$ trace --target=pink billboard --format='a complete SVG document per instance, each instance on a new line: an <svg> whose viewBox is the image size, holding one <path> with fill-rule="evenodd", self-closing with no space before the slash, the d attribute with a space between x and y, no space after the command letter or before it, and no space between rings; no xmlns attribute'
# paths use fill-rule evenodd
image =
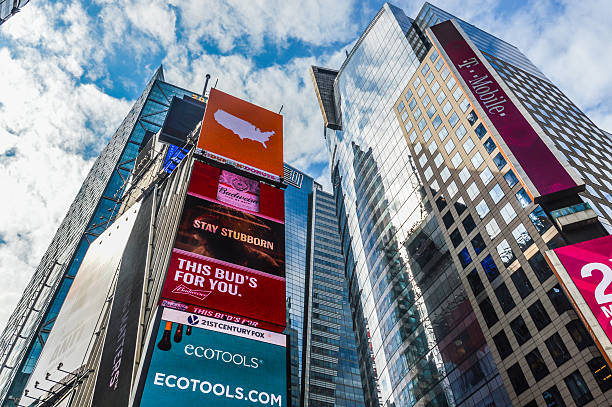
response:
<svg viewBox="0 0 612 407"><path fill-rule="evenodd" d="M566 292L581 314L584 320L605 354L611 351L612 337L612 235L580 243L559 248L547 252L547 256Z"/></svg>
<svg viewBox="0 0 612 407"><path fill-rule="evenodd" d="M435 37L432 41L441 54L448 56L447 62L452 63L451 70L459 75L473 95L480 107L497 131L504 143L496 142L510 163L514 162L508 153L512 155L529 180L525 186L534 199L578 187L577 182L549 148L512 101L485 65L476 52L464 38L452 21L447 21L431 27L431 31Z"/></svg>

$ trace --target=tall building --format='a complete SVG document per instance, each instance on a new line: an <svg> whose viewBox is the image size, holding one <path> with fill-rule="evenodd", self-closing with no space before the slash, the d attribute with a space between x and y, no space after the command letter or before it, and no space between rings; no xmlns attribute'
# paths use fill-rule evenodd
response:
<svg viewBox="0 0 612 407"><path fill-rule="evenodd" d="M604 152L612 150L612 138L596 126L517 48L427 3L413 20L400 9L385 3L338 70L312 66L312 76L325 124L325 137L329 152L352 308L356 325L361 369L374 380L364 382L367 405L402 406L422 405L435 406L599 406L612 404L610 369L543 256L547 250L610 234L612 219L612 161Z"/></svg>
<svg viewBox="0 0 612 407"><path fill-rule="evenodd" d="M34 367L88 247L106 228L115 218L117 208L135 164L140 147L161 128L173 96L192 95L188 91L164 82L163 69L159 67L105 148L96 160L58 229L2 334L0 338L0 399L4 405L14 405L7 397L19 397Z"/></svg>
<svg viewBox="0 0 612 407"><path fill-rule="evenodd" d="M0 25L4 23L7 19L11 17L20 11L22 7L26 5L30 0L0 0Z"/></svg>

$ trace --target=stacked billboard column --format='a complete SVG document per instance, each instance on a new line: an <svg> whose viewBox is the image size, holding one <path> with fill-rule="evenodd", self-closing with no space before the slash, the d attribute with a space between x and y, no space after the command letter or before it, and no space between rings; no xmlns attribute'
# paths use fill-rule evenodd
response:
<svg viewBox="0 0 612 407"><path fill-rule="evenodd" d="M178 400L187 405L229 406L251 404L278 406L287 405L287 339L281 332L285 329L285 261L284 192L280 183L282 171L282 116L214 89L210 94L202 125L196 158L191 165L191 175L161 295L156 323L150 338L146 359L134 405L147 406L167 405Z"/></svg>

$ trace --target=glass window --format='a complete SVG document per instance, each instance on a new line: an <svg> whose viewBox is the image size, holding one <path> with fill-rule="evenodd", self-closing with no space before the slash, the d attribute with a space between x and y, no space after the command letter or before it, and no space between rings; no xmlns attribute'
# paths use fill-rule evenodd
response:
<svg viewBox="0 0 612 407"><path fill-rule="evenodd" d="M501 214L506 224L508 224L516 217L516 213L510 203L507 203L500 211Z"/></svg>
<svg viewBox="0 0 612 407"><path fill-rule="evenodd" d="M430 69L429 65L427 63L425 64L424 64L421 70L421 71L423 75L427 74L427 73Z"/></svg>
<svg viewBox="0 0 612 407"><path fill-rule="evenodd" d="M470 104L467 98L464 98L460 103L460 105L459 105L461 109L464 113L466 112L470 105ZM474 123L469 123L472 124Z"/></svg>
<svg viewBox="0 0 612 407"><path fill-rule="evenodd" d="M530 265L537 277L540 282L542 283L552 276L553 273L548 264L543 256L540 252L536 252L536 254L531 258L528 261Z"/></svg>
<svg viewBox="0 0 612 407"><path fill-rule="evenodd" d="M421 152L422 148L422 144L419 142L417 142L414 147L415 153L417 155Z"/></svg>
<svg viewBox="0 0 612 407"><path fill-rule="evenodd" d="M495 323L499 321L499 319L489 298L487 296L483 301L479 303L479 306L487 327L491 328Z"/></svg>
<svg viewBox="0 0 612 407"><path fill-rule="evenodd" d="M421 108L416 108L418 109L414 110L413 115L415 120L419 119L419 117L420 117L422 113L420 109Z"/></svg>
<svg viewBox="0 0 612 407"><path fill-rule="evenodd" d="M426 143L427 142L428 142L432 136L432 135L429 129L426 129L424 133L423 132L423 137ZM434 154L432 153L430 149L430 153Z"/></svg>
<svg viewBox="0 0 612 407"><path fill-rule="evenodd" d="M502 170L506 164L506 161L500 152L493 158L493 160L495 164L499 170Z"/></svg>
<svg viewBox="0 0 612 407"><path fill-rule="evenodd" d="M533 243L533 240L522 223L518 223L520 224L512 231L512 233L521 250L524 251Z"/></svg>
<svg viewBox="0 0 612 407"><path fill-rule="evenodd" d="M443 182L446 182L447 180L450 176L450 172L448 168L446 167L444 167L444 168L440 173L441 178Z"/></svg>
<svg viewBox="0 0 612 407"><path fill-rule="evenodd" d="M438 82L436 81L435 80L431 86L431 90L434 95L435 95L438 90L439 90L440 86Z"/></svg>
<svg viewBox="0 0 612 407"><path fill-rule="evenodd" d="M454 112L453 113L449 118L449 123L451 127L453 127L458 123L459 119L458 115Z"/></svg>
<svg viewBox="0 0 612 407"><path fill-rule="evenodd" d="M593 397L584 380L578 369L571 374L564 379L567 386L573 399L578 406L583 406L593 400Z"/></svg>
<svg viewBox="0 0 612 407"><path fill-rule="evenodd" d="M490 137L484 142L484 146L487 152L490 154L495 150L496 146L492 139Z"/></svg>
<svg viewBox="0 0 612 407"><path fill-rule="evenodd" d="M449 115L447 114L452 110L452 106L450 102L446 102L446 103L443 107L443 111L445 115Z"/></svg>
<svg viewBox="0 0 612 407"><path fill-rule="evenodd" d="M438 137L440 138L440 141L443 141L448 135L449 134L445 126L442 126L442 127L438 133Z"/></svg>
<svg viewBox="0 0 612 407"><path fill-rule="evenodd" d="M431 105L427 111L427 114L429 118L432 118L433 116L436 112L435 106L433 104L432 107Z"/></svg>
<svg viewBox="0 0 612 407"><path fill-rule="evenodd" d="M536 381L540 380L549 374L549 370L546 365L539 350L537 348L532 351L526 355L526 360L529 367Z"/></svg>
<svg viewBox="0 0 612 407"><path fill-rule="evenodd" d="M528 307L528 311L537 329L541 330L551 323L551 320L548 314L540 300L537 300L535 303Z"/></svg>
<svg viewBox="0 0 612 407"><path fill-rule="evenodd" d="M461 97L463 94L463 93L460 87L457 87L453 93L453 96L456 101L458 101Z"/></svg>
<svg viewBox="0 0 612 407"><path fill-rule="evenodd" d="M426 107L428 106L430 102L430 98L429 95L425 95L425 97L423 99L422 103L424 108L428 108Z"/></svg>
<svg viewBox="0 0 612 407"><path fill-rule="evenodd" d="M463 161L463 160L459 152L456 152L454 156L452 157L451 161L455 168L458 168L461 164Z"/></svg>
<svg viewBox="0 0 612 407"><path fill-rule="evenodd" d="M412 129L413 125L411 121L407 121L405 124L406 133L407 132L408 132ZM405 112L407 116L407 112L404 111L404 114ZM402 119L404 119L403 116L402 114Z"/></svg>
<svg viewBox="0 0 612 407"><path fill-rule="evenodd" d="M448 76L450 73L448 67L445 66L441 73L441 78L445 80Z"/></svg>
<svg viewBox="0 0 612 407"><path fill-rule="evenodd" d="M459 176L462 182L465 183L470 178L470 174L468 169L465 167L459 172Z"/></svg>
<svg viewBox="0 0 612 407"><path fill-rule="evenodd" d="M413 95L412 90L409 89L406 94L406 96L405 94L406 100L410 100Z"/></svg>
<svg viewBox="0 0 612 407"><path fill-rule="evenodd" d="M567 311L572 310L572 307L567 297L558 284L557 284L548 291L547 294L557 313L560 315Z"/></svg>
<svg viewBox="0 0 612 407"><path fill-rule="evenodd" d="M505 179L508 184L511 188L518 183L518 179L517 178L512 170L509 170L504 176Z"/></svg>
<svg viewBox="0 0 612 407"><path fill-rule="evenodd" d="M403 112L401 111L405 109L405 104L402 102L400 102L397 107L398 112Z"/></svg>
<svg viewBox="0 0 612 407"><path fill-rule="evenodd" d="M463 225L467 234L468 234L475 229L476 225L471 215L467 215L467 216L462 222Z"/></svg>
<svg viewBox="0 0 612 407"><path fill-rule="evenodd" d="M503 330L496 334L493 338L494 342L502 360L509 356L513 352L512 347L504 331Z"/></svg>
<svg viewBox="0 0 612 407"><path fill-rule="evenodd" d="M424 154L419 157L419 163L422 168L427 161L427 156Z"/></svg>
<svg viewBox="0 0 612 407"><path fill-rule="evenodd" d="M500 232L501 231L495 219L491 219L491 221L489 221L485 227L489 235L490 239L494 239Z"/></svg>
<svg viewBox="0 0 612 407"><path fill-rule="evenodd" d="M426 126L426 122L424 118L423 118L419 121L418 126L421 131Z"/></svg>
<svg viewBox="0 0 612 407"><path fill-rule="evenodd" d="M516 363L508 369L507 372L509 378L512 386L517 395L519 395L530 387L518 363Z"/></svg>
<svg viewBox="0 0 612 407"><path fill-rule="evenodd" d="M445 149L447 153L447 154L451 155L450 154L453 150L455 147L455 145L452 139L448 139L450 140L445 144Z"/></svg>
<svg viewBox="0 0 612 407"><path fill-rule="evenodd" d="M583 324L580 320L573 320L566 324L566 328L570 334L578 349L580 352L584 349L589 346L593 346L594 343L590 335L587 331Z"/></svg>
<svg viewBox="0 0 612 407"><path fill-rule="evenodd" d="M417 137L417 135L416 131L413 131L410 135L410 140L413 144L414 143Z"/></svg>
<svg viewBox="0 0 612 407"><path fill-rule="evenodd" d="M447 82L446 84L448 89L451 90L452 90L456 83L456 82L454 78L455 77L451 77Z"/></svg>
<svg viewBox="0 0 612 407"><path fill-rule="evenodd" d="M437 150L437 145L435 141L432 141L428 147L428 149L431 155L433 155ZM428 139L431 138L431 133L428 138Z"/></svg>
<svg viewBox="0 0 612 407"><path fill-rule="evenodd" d="M436 198L436 205L439 211L441 211L447 206L447 202L444 196L440 196L437 200Z"/></svg>
<svg viewBox="0 0 612 407"><path fill-rule="evenodd" d="M458 187L457 187L455 182L453 180L448 186L447 190L450 198L453 198L456 193L458 192Z"/></svg>
<svg viewBox="0 0 612 407"><path fill-rule="evenodd" d="M472 201L474 201L477 196L478 196L480 192L478 188L475 183L476 182L472 182L472 183L467 189L468 196L469 196Z"/></svg>
<svg viewBox="0 0 612 407"><path fill-rule="evenodd" d="M468 112L467 118L468 122L473 126L476 122L478 118L474 110L471 110L469 114ZM467 102L467 99L466 100Z"/></svg>
<svg viewBox="0 0 612 407"><path fill-rule="evenodd" d="M454 247L456 248L460 245L463 240L460 232L458 228L449 234Z"/></svg>
<svg viewBox="0 0 612 407"><path fill-rule="evenodd" d="M567 407L557 387L553 386L541 394L543 397L547 406L548 407Z"/></svg>
<svg viewBox="0 0 612 407"><path fill-rule="evenodd" d="M489 211L489 209L484 199L483 198L476 206L476 210L478 214L480 219L484 219L484 218Z"/></svg>
<svg viewBox="0 0 612 407"><path fill-rule="evenodd" d="M475 252L477 255L481 253L486 247L485 243L480 233L477 233L471 242Z"/></svg>
<svg viewBox="0 0 612 407"><path fill-rule="evenodd" d="M520 205L524 208L531 204L531 199L526 192L524 188L521 188L515 195Z"/></svg>
<svg viewBox="0 0 612 407"><path fill-rule="evenodd" d="M446 96L444 92L445 91L440 91L440 92L436 98L439 105L442 105L443 101L445 100ZM445 111L445 114L449 113ZM450 106L450 103L449 104Z"/></svg>
<svg viewBox="0 0 612 407"><path fill-rule="evenodd" d="M434 161L435 164L438 169L443 162L444 161L442 156L441 153L439 153L435 156Z"/></svg>
<svg viewBox="0 0 612 407"><path fill-rule="evenodd" d="M410 99L409 106L410 110L414 110L414 109L416 106L416 99L412 99L411 101Z"/></svg>
<svg viewBox="0 0 612 407"><path fill-rule="evenodd" d="M425 91L424 86L422 85L418 88L417 93L419 97L422 97Z"/></svg>
<svg viewBox="0 0 612 407"><path fill-rule="evenodd" d="M475 144L472 140L472 139L468 137L466 141L464 142L463 147L466 153L467 154L468 154L472 151L475 146Z"/></svg>
<svg viewBox="0 0 612 407"><path fill-rule="evenodd" d="M434 77L433 73L431 71L426 78L427 83L429 84L433 81Z"/></svg>
<svg viewBox="0 0 612 407"><path fill-rule="evenodd" d="M596 357L587 363L587 364L600 388L603 393L612 388L612 372L610 368L602 357Z"/></svg>
<svg viewBox="0 0 612 407"><path fill-rule="evenodd" d="M532 291L533 293L533 288L530 282L523 269L521 267L511 275L511 278L521 298L521 299L525 299Z"/></svg>
<svg viewBox="0 0 612 407"><path fill-rule="evenodd" d="M443 59L439 59L435 66L437 67L435 68L439 71L444 64L444 63Z"/></svg>
<svg viewBox="0 0 612 407"><path fill-rule="evenodd" d="M421 82L420 77L417 76L413 82L413 86L415 89L419 86Z"/></svg>
<svg viewBox="0 0 612 407"><path fill-rule="evenodd" d="M568 350L558 333L555 333L544 342L555 363L558 368L560 366L571 358Z"/></svg>
<svg viewBox="0 0 612 407"><path fill-rule="evenodd" d="M450 211L449 211L442 217L443 219L443 221L446 227L449 228L454 223L454 219Z"/></svg>
<svg viewBox="0 0 612 407"><path fill-rule="evenodd" d="M503 198L504 194L504 193L499 184L496 184L491 190L489 193L494 203L496 204Z"/></svg>
<svg viewBox="0 0 612 407"><path fill-rule="evenodd" d="M481 155L480 152L476 152L476 153L471 159L472 164L474 167L474 169L478 169L480 166L484 161L484 160Z"/></svg>
<svg viewBox="0 0 612 407"><path fill-rule="evenodd" d="M472 261L472 259L466 247L459 252L459 259L461 264L463 268L467 267Z"/></svg>
<svg viewBox="0 0 612 407"><path fill-rule="evenodd" d="M430 56L430 58L429 56L431 62L434 63L436 60L438 56L439 55L437 50L434 50L432 54Z"/></svg>
<svg viewBox="0 0 612 407"><path fill-rule="evenodd" d="M463 199L463 197L459 197L455 203L454 202L454 206L459 216L461 216L461 215L467 208Z"/></svg>
<svg viewBox="0 0 612 407"><path fill-rule="evenodd" d="M458 139L460 140L464 137L467 132L467 131L463 125L460 125L455 131L455 133Z"/></svg>
<svg viewBox="0 0 612 407"><path fill-rule="evenodd" d="M496 248L501 259L503 264L506 266L508 266L517 259L506 239L504 239Z"/></svg>
<svg viewBox="0 0 612 407"><path fill-rule="evenodd" d="M474 295L475 296L479 295L483 290L484 292L484 286L476 269L473 270L467 274L467 278Z"/></svg>
<svg viewBox="0 0 612 407"><path fill-rule="evenodd" d="M551 221L549 219L543 210L539 205L534 211L529 214L529 218L534 225L537 231L541 234L545 233L552 225Z"/></svg>
<svg viewBox="0 0 612 407"><path fill-rule="evenodd" d="M516 318L510 324L511 329L519 345L519 346L523 344L528 341L532 337L521 315Z"/></svg>
<svg viewBox="0 0 612 407"><path fill-rule="evenodd" d="M480 174L481 179L484 185L486 186L494 177L492 171L488 168L490 167L485 167L485 168Z"/></svg>
<svg viewBox="0 0 612 407"><path fill-rule="evenodd" d="M486 130L483 124L481 123L475 128L475 132L479 138L480 139L482 139L486 134Z"/></svg>
<svg viewBox="0 0 612 407"><path fill-rule="evenodd" d="M494 291L500 305L505 314L512 310L516 305L511 294L505 283L502 282Z"/></svg>
<svg viewBox="0 0 612 407"><path fill-rule="evenodd" d="M481 265L489 281L492 281L496 279L499 275L499 271L491 255L489 254L481 261Z"/></svg>
<svg viewBox="0 0 612 407"><path fill-rule="evenodd" d="M432 123L435 129L438 129L442 123L442 121L439 115L437 115L433 120L433 122Z"/></svg>
<svg viewBox="0 0 612 407"><path fill-rule="evenodd" d="M427 167L424 172L425 177L427 181L429 181L433 175L433 171L432 171L431 167Z"/></svg>

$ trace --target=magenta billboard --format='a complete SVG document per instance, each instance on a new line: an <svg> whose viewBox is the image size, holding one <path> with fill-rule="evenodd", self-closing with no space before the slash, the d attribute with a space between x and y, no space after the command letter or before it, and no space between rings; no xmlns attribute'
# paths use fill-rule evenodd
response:
<svg viewBox="0 0 612 407"><path fill-rule="evenodd" d="M555 249L547 252L547 256L568 295L577 308L586 324L608 359L612 348L612 236L607 236Z"/></svg>
<svg viewBox="0 0 612 407"><path fill-rule="evenodd" d="M497 140L500 149L513 166L519 165L522 171L516 171L527 176L529 180L522 180L534 199L544 196L557 193L578 187L579 185L566 168L553 153L506 93L452 21L447 21L431 27L431 31L435 37L432 40L442 55L448 55L445 59L453 65L451 71L458 73L480 107L497 131L507 149Z"/></svg>

